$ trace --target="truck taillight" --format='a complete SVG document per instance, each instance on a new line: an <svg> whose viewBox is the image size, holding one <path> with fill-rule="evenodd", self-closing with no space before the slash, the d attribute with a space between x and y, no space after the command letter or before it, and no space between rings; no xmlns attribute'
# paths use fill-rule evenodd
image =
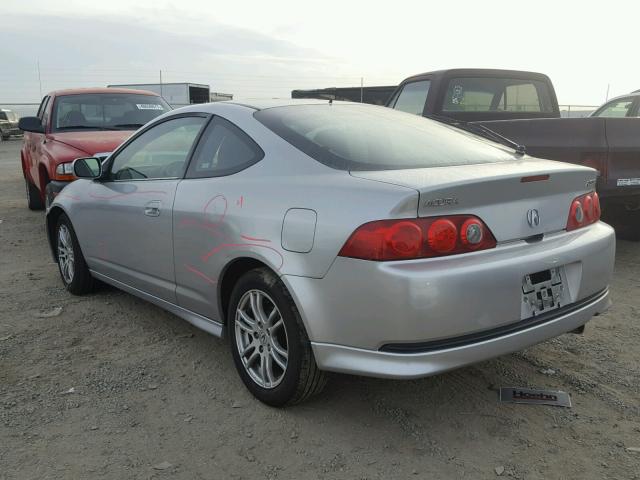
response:
<svg viewBox="0 0 640 480"><path fill-rule="evenodd" d="M599 197L597 192L592 192L580 196L573 200L571 204L568 221L567 220L566 230L569 231L592 224L600 220L601 212Z"/></svg>
<svg viewBox="0 0 640 480"><path fill-rule="evenodd" d="M469 215L455 215L417 219L383 220L366 223L355 230L340 251L339 256L376 261L387 261L437 257L471 252L496 247L496 241L490 230L479 218Z"/></svg>

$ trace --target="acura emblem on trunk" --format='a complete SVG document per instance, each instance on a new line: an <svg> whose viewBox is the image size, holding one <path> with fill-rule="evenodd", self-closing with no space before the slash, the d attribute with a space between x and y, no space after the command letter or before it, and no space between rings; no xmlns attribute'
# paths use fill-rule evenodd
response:
<svg viewBox="0 0 640 480"><path fill-rule="evenodd" d="M527 220L530 227L533 228L537 227L540 223L540 218L539 213L537 209L529 209L527 213Z"/></svg>

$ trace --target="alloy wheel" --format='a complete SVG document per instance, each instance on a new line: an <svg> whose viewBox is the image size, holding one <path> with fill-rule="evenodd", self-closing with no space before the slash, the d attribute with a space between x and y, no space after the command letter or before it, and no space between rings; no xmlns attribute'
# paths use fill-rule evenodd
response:
<svg viewBox="0 0 640 480"><path fill-rule="evenodd" d="M71 234L68 227L63 224L59 226L58 235L58 243L57 241L58 259L59 267L64 281L68 284L72 283L74 275L74 255L73 244L71 238Z"/></svg>
<svg viewBox="0 0 640 480"><path fill-rule="evenodd" d="M283 318L275 303L264 291L253 289L244 293L237 306L235 317L235 332L236 346L244 369L253 381L262 388L271 389L279 385L282 381L287 370L289 351L288 339Z"/></svg>

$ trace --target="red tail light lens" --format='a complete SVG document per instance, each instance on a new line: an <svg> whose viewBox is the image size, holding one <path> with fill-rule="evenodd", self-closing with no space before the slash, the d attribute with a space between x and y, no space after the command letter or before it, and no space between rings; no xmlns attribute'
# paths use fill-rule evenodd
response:
<svg viewBox="0 0 640 480"><path fill-rule="evenodd" d="M378 261L386 261L436 257L464 253L496 247L496 240L486 225L478 217L467 215L446 216L420 219L384 220L367 223L356 229L340 251L339 256Z"/></svg>
<svg viewBox="0 0 640 480"><path fill-rule="evenodd" d="M566 228L569 231L592 224L600 220L601 211L599 197L595 191L588 194L582 195L573 200L570 210Z"/></svg>

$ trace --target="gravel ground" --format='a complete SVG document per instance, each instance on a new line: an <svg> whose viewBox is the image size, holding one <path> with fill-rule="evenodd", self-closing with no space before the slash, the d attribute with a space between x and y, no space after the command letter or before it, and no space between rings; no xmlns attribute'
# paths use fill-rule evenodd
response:
<svg viewBox="0 0 640 480"><path fill-rule="evenodd" d="M412 478L625 479L640 479L640 431L640 275L640 243L619 241L615 276L612 286L614 308L590 322L584 335L566 335L518 353L431 378L404 382L334 375L323 394L302 405L284 410L269 409L249 396L236 373L227 344L141 300L108 287L86 297L72 297L63 288L45 240L42 212L30 212L26 207L19 157L20 140L0 143L0 465L0 479L63 478L155 479L253 478L318 479ZM499 385L560 389L572 394L573 408L499 404L497 392Z"/></svg>

